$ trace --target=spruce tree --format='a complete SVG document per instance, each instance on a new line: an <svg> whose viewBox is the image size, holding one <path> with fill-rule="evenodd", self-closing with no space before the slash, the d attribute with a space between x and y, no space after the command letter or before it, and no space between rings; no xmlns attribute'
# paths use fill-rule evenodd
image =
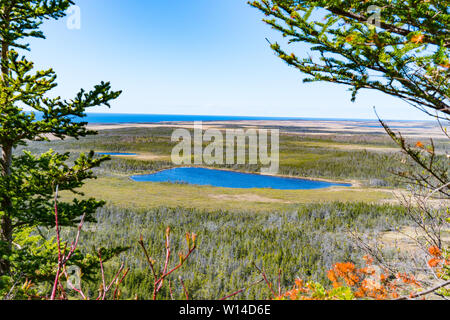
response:
<svg viewBox="0 0 450 320"><path fill-rule="evenodd" d="M45 20L63 18L67 9L73 4L71 0L0 0L0 11L1 69L0 90L0 146L2 151L0 177L0 288L4 278L16 276L29 278L43 276L43 271L37 271L48 262L40 255L44 249L37 250L39 239L24 236L24 232L37 229L54 227L53 199L56 187L61 191L67 190L74 192L88 179L95 178L92 169L109 157L96 158L93 152L82 154L73 163L69 163L69 153L59 154L51 150L41 155L35 155L26 151L17 155L13 154L16 147L26 145L27 141L48 140L50 135L59 139L83 137L97 133L87 129L87 123L81 121L87 108L103 105L109 106L110 101L117 98L121 92L111 90L110 83L102 82L91 91L81 90L72 100L48 96L51 90L57 86L55 72L51 69L43 71L35 71L32 62L19 55L19 51L29 50L28 38L45 38L40 28ZM93 214L104 202L93 199L79 200L75 198L72 202L59 203L59 225L71 227L77 225L82 215L86 214L86 221L95 221Z"/></svg>
<svg viewBox="0 0 450 320"><path fill-rule="evenodd" d="M287 38L289 44L303 43L309 45L310 51L301 53L289 53L277 43L270 45L275 53L289 65L308 75L304 82L323 81L350 86L354 100L361 89L377 90L402 99L417 108L436 117L436 111L450 115L450 87L449 82L450 54L450 2L446 0L375 0L367 1L317 0L313 1L293 0L262 0L250 2L250 5L259 9L268 17L264 21Z"/></svg>

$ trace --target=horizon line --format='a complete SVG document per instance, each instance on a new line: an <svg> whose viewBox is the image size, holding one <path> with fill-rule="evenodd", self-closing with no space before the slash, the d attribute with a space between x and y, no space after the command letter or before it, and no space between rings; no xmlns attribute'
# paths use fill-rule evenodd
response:
<svg viewBox="0 0 450 320"><path fill-rule="evenodd" d="M93 115L121 115L144 116L189 116L212 117L223 117L246 118L275 119L276 120L311 120L334 121L374 121L379 122L379 119L375 118L353 118L335 117L331 117L303 116L283 116L241 115L214 114L191 114L149 113L134 113L114 112L110 113L106 112L86 112L86 116ZM383 119L383 121L402 121L409 122L407 121L433 122L433 119L394 119ZM251 120L260 120L258 119L248 119Z"/></svg>

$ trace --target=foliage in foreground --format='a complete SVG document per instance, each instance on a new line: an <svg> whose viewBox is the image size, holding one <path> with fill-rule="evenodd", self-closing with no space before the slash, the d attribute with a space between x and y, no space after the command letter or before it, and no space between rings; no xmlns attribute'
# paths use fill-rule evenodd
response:
<svg viewBox="0 0 450 320"><path fill-rule="evenodd" d="M449 21L450 17L448 1L408 0L337 1L321 0L262 0L248 2L254 7L260 10L268 17L264 21L288 39L289 43L306 43L310 49L307 56L299 57L293 53L286 53L282 46L276 43L270 46L278 57L307 76L305 82L323 81L349 86L355 99L358 92L363 89L375 90L404 100L420 110L433 115L435 110L450 114L449 58L450 42Z"/></svg>
<svg viewBox="0 0 450 320"><path fill-rule="evenodd" d="M391 271L376 264L370 256L364 256L365 267L357 268L354 263L348 262L334 264L327 274L330 285L312 281L305 282L299 279L295 280L295 285L292 289L282 293L284 285L282 281L282 269L279 269L276 287L269 279L265 267L260 268L254 264L254 269L258 272L256 280L243 288L226 295L220 299L228 299L240 296L255 287L259 292L259 299L271 298L278 300L314 300L393 299L397 300L423 298L434 292L442 296L449 294L445 284L438 284L433 288L424 290L421 281L417 280L412 274L400 273L393 275ZM71 254L75 252L83 223L82 222L67 255L65 249L63 254L58 253L58 267L52 292L51 299L70 299L79 298L85 300L94 299L98 300L113 299L122 299L122 287L128 276L131 269L125 268L123 261L118 269L111 274L111 281L106 275L102 258L103 252L99 249L98 254L100 265L100 278L98 282L98 290L86 292L81 282L81 271L77 276L75 285L68 273L68 267ZM164 256L161 261L154 260L156 248L147 249L142 236L138 242L147 265L146 272L148 278L153 279L151 299L156 300L159 294L165 292L170 296L166 299L175 299L176 290L173 286L174 282L173 274L177 272L185 273L181 269L188 266L188 260L197 248L197 234L186 233L186 241L187 251L178 253L178 261L171 266L172 251L169 226L165 231ZM450 257L448 252L443 252L437 247L430 247L428 251L429 260L428 265L437 274L448 282L450 278ZM19 289L10 291L6 298L48 299L50 297L37 289L33 282L27 280ZM179 279L184 296L176 299L191 299L191 289L185 285L181 275ZM266 284L266 290L260 287L261 282ZM58 248L62 248L58 233ZM134 299L142 298L135 294Z"/></svg>
<svg viewBox="0 0 450 320"><path fill-rule="evenodd" d="M348 228L358 228L361 233L382 232L407 222L403 209L399 206L333 203L304 205L290 212L257 213L220 211L210 212L191 209L162 208L151 210L136 210L107 207L99 209L96 217L98 224L86 223L80 236L78 248L83 253L96 257L96 253L91 251L92 246L119 247L130 247L125 253L105 264L104 273L106 279L113 279L121 265L130 269L121 286L121 299L153 299L154 279L148 265L148 261L138 241L141 236L151 258L159 263L160 271L166 258L165 237L168 225L177 236L170 240L170 249L175 253L185 251L184 241L180 241L180 234L187 230L196 234L196 250L180 271L166 279L166 284L158 293L158 299L185 299L182 280L189 293L190 299L218 299L260 280L261 275L257 268L263 269L273 282L281 268L281 287L288 287L298 278L308 279L312 281L327 282L327 272L336 261L352 261L356 264L362 262L363 252L349 239ZM240 299L258 299L271 297L271 292L263 283L249 288L233 298ZM96 299L102 277L97 259L97 275L91 281L84 279L82 286L87 297ZM62 229L62 239L76 239L76 231ZM49 286L37 286L42 296L48 295ZM179 258L177 254L172 254L169 265L177 265ZM54 232L41 230L44 236L51 236ZM388 253L392 259L397 258L397 254L393 251ZM54 250L55 263L52 270L54 275L57 258ZM170 280L172 291L168 286Z"/></svg>
<svg viewBox="0 0 450 320"><path fill-rule="evenodd" d="M364 257L367 266L358 269L353 263L336 263L331 270L328 271L328 277L332 285L332 289L326 289L322 284L315 282L305 282L299 279L295 280L295 286L290 290L276 297L279 300L344 300L365 299L388 300L402 300L422 298L423 300L428 295L436 292L441 296L450 296L450 292L445 286L449 285L450 273L450 256L448 252L442 252L438 247L430 247L428 251L430 258L428 262L429 267L443 279L447 281L428 289L424 289L419 281L413 275L405 273L390 274L388 270L383 270L378 267L373 265L373 259L369 256Z"/></svg>
<svg viewBox="0 0 450 320"><path fill-rule="evenodd" d="M54 243L37 238L30 233L41 227L53 227L55 223L52 212L53 198L56 188L73 192L89 179L95 178L92 171L109 157L96 158L93 152L82 154L69 165L69 153L57 153L49 150L37 156L27 151L13 155L13 150L34 140L45 141L52 135L59 139L84 137L96 133L86 128L87 123L74 121L74 118L83 119L86 109L102 105L109 106L109 102L117 98L122 92L112 91L109 83L102 82L90 91L81 90L74 98L65 100L59 97L50 97L51 91L57 86L55 73L52 69L36 71L32 62L19 55L15 48L28 49L27 38L45 38L40 28L44 20L63 18L72 1L67 0L51 1L8 0L0 2L1 71L0 88L0 145L1 151L0 170L0 291L4 289L4 284L13 283L25 278L34 281L40 281L48 277L54 260L51 255L54 249ZM86 221L95 221L92 214L105 203L91 198L60 204L59 222L60 226L76 226L84 214ZM89 258L76 254L73 259L82 265ZM31 112L24 111L24 107L28 108Z"/></svg>

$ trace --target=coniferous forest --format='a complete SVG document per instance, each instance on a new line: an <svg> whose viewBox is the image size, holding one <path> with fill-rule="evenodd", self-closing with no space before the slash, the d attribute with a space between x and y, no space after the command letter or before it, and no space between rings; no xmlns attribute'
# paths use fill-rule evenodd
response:
<svg viewBox="0 0 450 320"><path fill-rule="evenodd" d="M249 53L234 51L237 66L224 66L235 73L232 81L209 70L202 95L216 94L215 109L199 131L196 126L202 118L193 106L185 107L187 120L164 120L165 110L197 95L186 92L175 78L170 81L171 90L163 104L134 97L136 88L148 84L147 97L156 97L176 67L158 74L158 63L173 62L172 53L155 44L147 54L158 61L143 85L126 78L132 68L137 78L145 55L132 56L113 73L119 53L112 42L109 56L101 58L94 53L109 42L91 35L94 31L80 22L80 7L72 0L0 0L1 79L0 85L0 294L1 300L418 300L422 299L447 300L450 294L449 140L450 90L450 16L448 0L412 0L342 1L261 0L246 2L241 14L259 14L258 26L270 29L270 37L263 38L274 66L257 68L271 82L276 70L289 70L302 78L299 88L319 91L313 101L298 99L290 88L287 73L259 90L258 96L268 95L252 104L273 103L274 91L284 98L271 107L261 107L269 116L225 118L218 115L229 101L212 89L232 82L235 90L227 93L238 106L243 100L253 113L250 93L255 83L239 89L240 81L260 80L261 76L238 70ZM59 79L42 53L54 54L55 25L67 19L67 28L82 30L69 41L97 40L76 54L86 66L96 65L91 74L77 76L75 68L59 56L54 62L60 69L74 73ZM93 121L96 110L120 110L125 118L127 110L134 110L137 98L163 120L135 122ZM339 100L335 88L351 91L347 100L376 104L371 119L358 119L366 113L348 115L352 109ZM169 41L190 67L202 59L190 56L200 44L180 38ZM127 18L116 26L139 28L152 25L148 39L168 39L165 28L153 30L155 21L138 27ZM367 99L367 91L394 99L389 111L398 110L396 121L381 116L388 100ZM323 99L335 99L328 112L315 119L306 115ZM141 15L148 3L128 5L124 2L99 13L113 16L135 5ZM279 113L290 103L297 109L291 118L281 118ZM194 24L204 33L215 24L198 18ZM86 25L91 27L96 4L82 4L90 9ZM182 148L184 162L176 164L174 153ZM219 56L213 66L222 68L227 57ZM200 1L192 1L196 11L207 10ZM94 81L100 73L117 81ZM181 17L193 8L173 8ZM163 11L165 5L153 1L154 9ZM70 96L60 94L87 85ZM187 37L192 30L188 24L182 34ZM203 70L190 76L193 84ZM238 36L238 32L230 27L228 34ZM183 77L186 70L178 70L175 74ZM319 92L326 83L329 93ZM201 64L212 63L210 55ZM93 50L89 59L83 52ZM343 115L334 119L337 110Z"/></svg>

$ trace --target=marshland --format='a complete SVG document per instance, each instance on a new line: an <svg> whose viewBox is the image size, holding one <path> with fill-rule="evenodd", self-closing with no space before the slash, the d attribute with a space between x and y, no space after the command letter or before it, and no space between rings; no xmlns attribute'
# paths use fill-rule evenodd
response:
<svg viewBox="0 0 450 320"><path fill-rule="evenodd" d="M312 190L278 190L267 188L224 188L177 183L137 182L129 178L134 175L148 174L175 167L171 161L171 152L176 143L171 141L172 132L180 126L190 129L193 123L184 123L116 128L100 127L99 135L86 138L44 142L30 142L26 148L38 154L51 149L60 152L71 152L73 158L91 150L104 154L112 154L111 159L95 170L98 179L88 181L80 190L86 198L95 197L106 201L106 206L96 213L97 224L90 224L81 235L80 245L87 253L94 246L114 247L118 246L130 248L106 266L106 273L111 277L121 262L132 268L123 285L123 298L135 298L150 299L152 284L145 258L138 244L138 239L142 236L152 249L152 258L158 261L164 260L164 234L168 225L173 229L172 247L175 253L184 248L184 232L193 232L198 235L198 249L179 274L193 299L217 299L256 281L262 267L275 282L281 269L281 285L286 288L297 278L326 282L326 273L336 261L350 261L361 264L364 253L350 237L350 232L357 232L368 239L381 239L389 232L412 224L396 195L406 190L406 183L394 173L407 169L404 157L388 137L379 132L370 135L353 132L315 135L314 122L310 122L311 129L298 133L293 126L280 126L280 175L295 178L305 178L338 183L349 183L351 187L334 186ZM265 285L260 283L234 298L239 299L257 299L270 293ZM217 165L212 168L259 174L259 165ZM407 262L408 258L397 251L393 241L386 241L386 254L392 259ZM172 293L178 298L183 298L184 294L178 278L174 277ZM447 142L443 140L435 142L442 153L449 148ZM231 122L224 127L246 128L238 124ZM68 200L73 195L63 192L61 200ZM169 299L168 288L159 297ZM411 134L411 141L421 138ZM254 123L255 127L268 128ZM73 229L67 236L74 236Z"/></svg>

